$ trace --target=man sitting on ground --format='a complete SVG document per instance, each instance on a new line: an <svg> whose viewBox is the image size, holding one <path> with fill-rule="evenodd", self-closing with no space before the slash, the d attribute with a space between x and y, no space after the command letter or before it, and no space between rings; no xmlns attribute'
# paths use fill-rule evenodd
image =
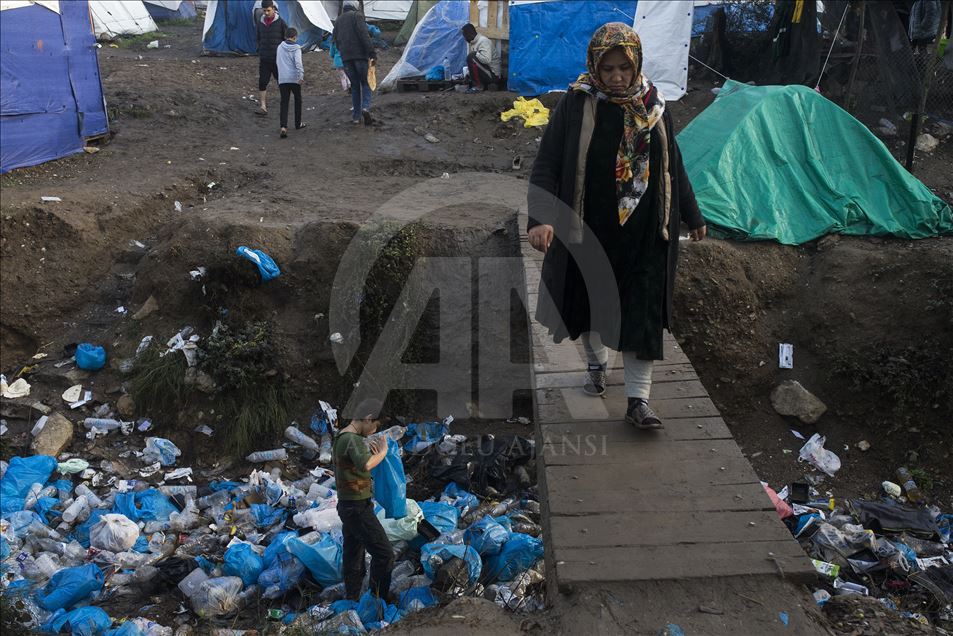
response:
<svg viewBox="0 0 953 636"><path fill-rule="evenodd" d="M487 89L488 85L499 82L501 73L501 61L500 56L490 39L483 35L478 33L474 25L468 23L461 28L464 39L468 42L467 66L469 70L470 82L469 92L476 92Z"/></svg>

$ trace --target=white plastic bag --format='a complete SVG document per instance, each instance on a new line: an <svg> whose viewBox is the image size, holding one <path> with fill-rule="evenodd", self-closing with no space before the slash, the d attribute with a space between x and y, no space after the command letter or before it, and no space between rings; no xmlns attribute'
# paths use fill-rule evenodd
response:
<svg viewBox="0 0 953 636"><path fill-rule="evenodd" d="M424 517L423 513L416 501L408 498L406 501L406 516L400 519L389 519L385 518L383 508L378 516L388 538L392 542L403 540L409 541L415 538L418 534L417 525Z"/></svg>
<svg viewBox="0 0 953 636"><path fill-rule="evenodd" d="M130 550L139 538L139 529L137 525L122 514L107 514L102 516L98 522L90 529L90 545L97 549L117 553Z"/></svg>
<svg viewBox="0 0 953 636"><path fill-rule="evenodd" d="M815 433L804 445L801 449L799 455L800 460L808 462L829 476L833 476L841 466L841 462L838 456L834 453L824 448L825 437Z"/></svg>
<svg viewBox="0 0 953 636"><path fill-rule="evenodd" d="M151 464L158 462L165 467L176 464L176 460L181 454L181 450L173 443L167 439L154 437L148 437L142 455L142 460L147 464Z"/></svg>
<svg viewBox="0 0 953 636"><path fill-rule="evenodd" d="M239 595L244 587L241 577L216 577L201 582L196 593L191 599L193 609L199 617L222 616L239 609L240 601Z"/></svg>

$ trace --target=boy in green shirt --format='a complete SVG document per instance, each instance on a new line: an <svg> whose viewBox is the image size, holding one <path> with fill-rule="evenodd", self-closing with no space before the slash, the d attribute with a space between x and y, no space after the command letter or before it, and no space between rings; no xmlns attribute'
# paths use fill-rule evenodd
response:
<svg viewBox="0 0 953 636"><path fill-rule="evenodd" d="M393 549L380 522L374 513L370 470L380 464L387 454L386 440L378 438L365 443L365 438L375 433L380 425L379 415L382 405L380 401L370 399L361 403L355 412L359 415L335 435L332 450L338 496L337 511L342 522L343 546L343 575L347 599L356 600L360 597L365 570L365 549L371 556L369 587L371 592L381 598L386 598L389 592L394 559Z"/></svg>

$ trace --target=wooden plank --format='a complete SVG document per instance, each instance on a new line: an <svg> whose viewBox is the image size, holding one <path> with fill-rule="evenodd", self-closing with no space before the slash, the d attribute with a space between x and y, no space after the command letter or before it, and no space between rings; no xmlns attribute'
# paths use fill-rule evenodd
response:
<svg viewBox="0 0 953 636"><path fill-rule="evenodd" d="M614 491L594 491L574 496L563 491L549 492L547 499L550 513L553 517L617 512L623 510L629 513L650 512L673 512L747 510L775 510L759 482L750 484L709 486L697 492L687 488L677 494L669 489L659 489L651 485L639 490Z"/></svg>
<svg viewBox="0 0 953 636"><path fill-rule="evenodd" d="M649 435L654 435L670 440L733 439L731 434L722 418L718 417L709 418L691 418L669 419L665 421L665 428L659 431L639 431L620 420L581 421L540 423L540 431L536 436L544 444L554 436L565 435L581 435L596 434L606 436L608 444L623 442L639 442Z"/></svg>
<svg viewBox="0 0 953 636"><path fill-rule="evenodd" d="M612 471L598 465L565 466L561 465L546 466L545 471L550 492L559 492L563 490L568 494L572 494L602 490L622 492L636 491L646 483L651 483L662 489L688 489L697 492L714 485L759 483L759 479L746 459L738 458L721 460L716 458L681 461L670 461L664 456L636 466L615 465Z"/></svg>
<svg viewBox="0 0 953 636"><path fill-rule="evenodd" d="M541 388L559 388L582 387L587 379L585 370L572 372L566 371L564 372L539 372L536 376L536 387ZM666 383L698 380L698 376L690 364L685 363L668 366L657 366L653 371L653 392L656 385ZM624 385L624 373L610 373L607 379L607 386ZM683 397L697 397L687 395ZM699 395L707 395L707 392Z"/></svg>
<svg viewBox="0 0 953 636"><path fill-rule="evenodd" d="M622 512L583 516L552 516L550 538L558 548L628 547L661 546L684 544L711 544L756 541L794 541L789 531L778 519L776 511L754 510L750 511L690 511L684 512L658 511Z"/></svg>
<svg viewBox="0 0 953 636"><path fill-rule="evenodd" d="M630 442L616 442L609 444L607 436L594 433L552 436L545 440L541 450L546 466L595 464L605 466L607 470L614 470L616 464L636 466L664 457L670 461L677 462L716 458L722 460L744 458L734 439L673 441L659 435L645 434L636 437L637 431L632 430L633 438Z"/></svg>
<svg viewBox="0 0 953 636"><path fill-rule="evenodd" d="M560 587L589 583L614 581L689 579L727 576L780 575L799 583L816 582L817 575L805 553L794 540L782 541L751 541L743 543L693 544L670 546L653 546L637 548L554 548L555 574Z"/></svg>
<svg viewBox="0 0 953 636"><path fill-rule="evenodd" d="M611 386L606 389L605 399L594 398L577 389L544 389L545 394L537 396L537 413L539 421L545 422L577 420L624 419L626 406L623 386ZM707 397L693 398L651 399L649 404L663 421L676 418L713 417L720 415L713 402Z"/></svg>

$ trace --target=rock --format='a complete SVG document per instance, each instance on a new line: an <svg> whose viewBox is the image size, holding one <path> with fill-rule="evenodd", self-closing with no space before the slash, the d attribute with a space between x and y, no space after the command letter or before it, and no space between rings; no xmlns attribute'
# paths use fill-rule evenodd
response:
<svg viewBox="0 0 953 636"><path fill-rule="evenodd" d="M827 409L825 404L795 380L787 380L776 387L772 392L770 398L773 407L780 415L793 416L806 423L815 423Z"/></svg>
<svg viewBox="0 0 953 636"><path fill-rule="evenodd" d="M31 448L36 454L58 456L69 444L72 439L74 431L73 423L59 412L50 415L42 430L36 435L31 444Z"/></svg>
<svg viewBox="0 0 953 636"><path fill-rule="evenodd" d="M208 374L199 370L194 367L189 367L186 372L185 377L185 383L204 393L209 394L213 393L216 389L214 379Z"/></svg>
<svg viewBox="0 0 953 636"><path fill-rule="evenodd" d="M817 246L817 251L823 251L827 249L834 247L840 240L840 236L836 234L831 234L825 236L818 241Z"/></svg>
<svg viewBox="0 0 953 636"><path fill-rule="evenodd" d="M142 320L158 310L159 306L154 296L150 295L149 297L136 313L131 318L135 320Z"/></svg>
<svg viewBox="0 0 953 636"><path fill-rule="evenodd" d="M871 448L871 444L866 440L862 440L856 444L856 447L863 452L867 451Z"/></svg>
<svg viewBox="0 0 953 636"><path fill-rule="evenodd" d="M125 421L130 421L134 418L135 408L135 404L132 396L128 394L124 394L118 399L116 404L120 417Z"/></svg>
<svg viewBox="0 0 953 636"><path fill-rule="evenodd" d="M952 134L953 134L953 126L947 124L943 122L935 122L933 126L934 128L934 134L937 138L944 139Z"/></svg>
<svg viewBox="0 0 953 636"><path fill-rule="evenodd" d="M939 144L939 140L926 132L918 137L916 145L916 150L923 152L931 152L935 150Z"/></svg>

